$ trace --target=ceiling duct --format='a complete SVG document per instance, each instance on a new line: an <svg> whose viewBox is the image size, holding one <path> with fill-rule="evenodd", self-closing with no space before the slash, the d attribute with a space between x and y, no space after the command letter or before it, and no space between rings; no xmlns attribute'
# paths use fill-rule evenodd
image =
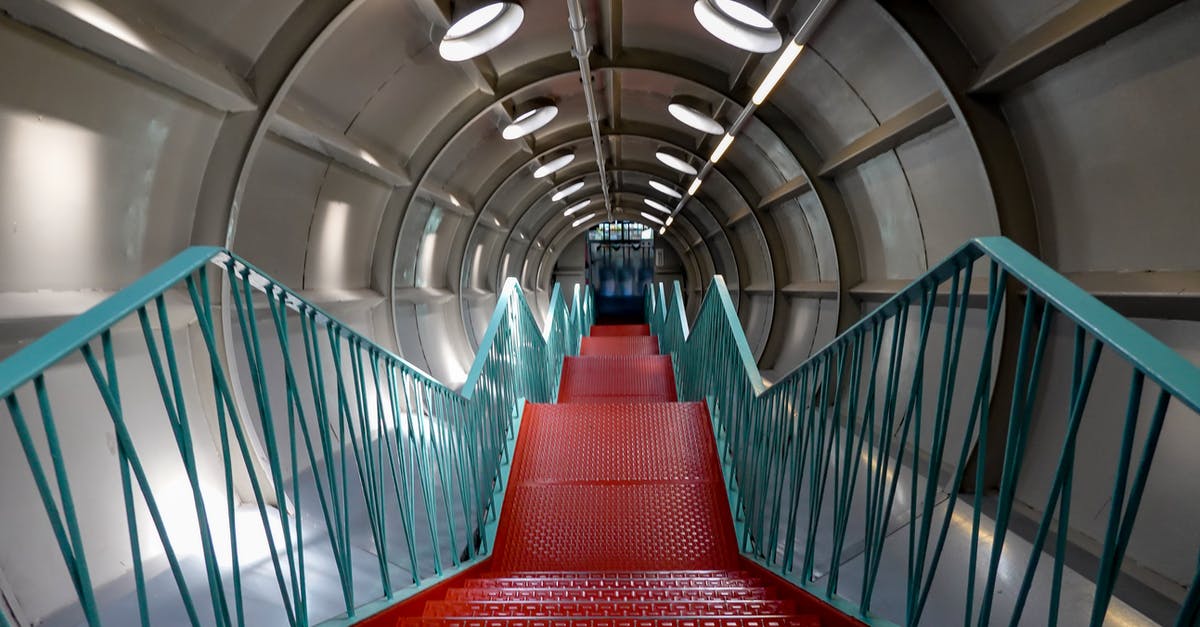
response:
<svg viewBox="0 0 1200 627"><path fill-rule="evenodd" d="M612 206L606 169L606 165L599 124L599 117L589 59L591 48L587 40L586 24L580 0L567 0L569 15L569 23L573 39L573 54L578 60L588 118L595 150L602 193L607 214L610 220L612 219Z"/></svg>

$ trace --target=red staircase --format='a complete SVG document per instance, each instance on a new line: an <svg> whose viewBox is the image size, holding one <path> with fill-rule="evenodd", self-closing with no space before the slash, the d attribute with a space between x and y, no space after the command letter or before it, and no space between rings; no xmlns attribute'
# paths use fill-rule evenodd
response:
<svg viewBox="0 0 1200 627"><path fill-rule="evenodd" d="M363 624L409 627L803 627L860 624L740 557L709 418L703 403L677 403L670 356L662 356L646 325L594 326L579 355L564 360L558 404L528 404L525 408L492 558L469 572Z"/></svg>

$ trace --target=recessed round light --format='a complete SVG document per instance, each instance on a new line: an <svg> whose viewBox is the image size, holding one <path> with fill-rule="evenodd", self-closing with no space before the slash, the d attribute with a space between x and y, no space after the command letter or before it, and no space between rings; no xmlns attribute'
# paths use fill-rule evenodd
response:
<svg viewBox="0 0 1200 627"><path fill-rule="evenodd" d="M697 0L694 5L694 14L703 27L718 39L741 49L758 53L768 53L777 50L782 44L782 37L769 18L755 9L737 0Z"/></svg>
<svg viewBox="0 0 1200 627"><path fill-rule="evenodd" d="M585 223L596 217L597 213L591 213L572 222L572 228L576 228Z"/></svg>
<svg viewBox="0 0 1200 627"><path fill-rule="evenodd" d="M591 203L591 199L587 199L573 205L564 211L564 216L570 216L585 208Z"/></svg>
<svg viewBox="0 0 1200 627"><path fill-rule="evenodd" d="M646 212L640 212L640 215L644 218L650 221L659 225L664 225L663 221L658 217Z"/></svg>
<svg viewBox="0 0 1200 627"><path fill-rule="evenodd" d="M584 181L579 181L561 189L552 195L551 200L553 202L558 202L568 197L581 189L585 185Z"/></svg>
<svg viewBox="0 0 1200 627"><path fill-rule="evenodd" d="M669 207L652 199L647 198L643 201L648 206L659 211L670 214L672 211Z"/></svg>
<svg viewBox="0 0 1200 627"><path fill-rule="evenodd" d="M568 153L553 159L537 168L534 173L534 178L543 178L561 169L571 163L575 158L575 153Z"/></svg>
<svg viewBox="0 0 1200 627"><path fill-rule="evenodd" d="M464 61L488 52L510 38L517 31L524 19L524 11L518 4L511 2L495 2L485 5L457 19L448 29L439 46L439 54L448 61Z"/></svg>
<svg viewBox="0 0 1200 627"><path fill-rule="evenodd" d="M544 127L556 117L559 111L556 105L550 104L535 108L519 116L502 130L502 137L507 140L514 140L530 134Z"/></svg>
<svg viewBox="0 0 1200 627"><path fill-rule="evenodd" d="M663 183L653 180L648 183L652 188L672 198L681 199L683 195L675 189Z"/></svg>
<svg viewBox="0 0 1200 627"><path fill-rule="evenodd" d="M661 162L669 167L687 175L692 176L697 174L698 170L686 161L663 150L656 151L656 158Z"/></svg>
<svg viewBox="0 0 1200 627"><path fill-rule="evenodd" d="M668 106L668 111L675 119L696 130L709 134L717 135L725 133L725 128L711 117L682 99L673 99Z"/></svg>

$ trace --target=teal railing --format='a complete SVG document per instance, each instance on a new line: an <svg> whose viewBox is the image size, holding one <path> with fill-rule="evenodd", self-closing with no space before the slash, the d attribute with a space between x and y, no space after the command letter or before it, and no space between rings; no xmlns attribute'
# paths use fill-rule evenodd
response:
<svg viewBox="0 0 1200 627"><path fill-rule="evenodd" d="M974 239L770 386L761 379L723 279L715 277L690 330L677 283L670 298L661 286L647 296L647 316L675 363L681 400L707 400L718 436L744 553L871 624L1058 624L1060 620L1097 626L1118 619L1114 596L1170 405L1192 421L1200 408L1200 370L1005 238ZM1064 603L1064 578L1073 489L1112 495L1097 545L1093 596ZM1081 450L1080 430L1106 410L1119 427L1120 439L1102 472L1080 473L1075 456L1095 453ZM1088 407L1102 352L1123 369L1126 391L1123 407ZM1011 543L1018 485L1045 499L1027 552ZM1034 473L1024 466L1032 425L1053 425L1057 463ZM1172 621L1180 627L1200 622L1200 564ZM885 574L905 592L885 618L874 614L883 563L892 567ZM1047 346L1053 343L1069 365L1058 390L1047 386ZM952 589L965 591L961 598L930 598L939 569L954 558ZM1020 325L1015 362L1000 361L1000 325ZM970 544L947 558L951 527ZM1045 614L1026 612L1035 589L1045 601ZM985 289L971 290L976 267L986 267ZM1000 577L1019 591L1002 597L997 594ZM897 528L895 517L907 517L907 529L888 541ZM998 467L998 486L984 470ZM932 603L938 606L935 619L926 613ZM1101 514L1086 510L1085 521Z"/></svg>
<svg viewBox="0 0 1200 627"><path fill-rule="evenodd" d="M218 248L191 248L0 364L0 397L11 419L19 454L2 460L6 486L19 485L45 512L24 536L10 525L5 542L58 548L65 571L58 588L72 587L75 599L65 607L87 625L116 624L349 624L450 576L489 553L521 401L551 401L556 394L562 356L575 353L591 319L590 293L576 289L569 307L556 286L543 335L516 280L506 282L465 384L456 392L354 331L235 255ZM131 566L136 609L114 618L106 613L97 579L109 590ZM16 502L7 500L6 520L16 521ZM0 602L0 626L9 627L11 619ZM164 602L162 580L174 596ZM49 556L29 555L29 564Z"/></svg>

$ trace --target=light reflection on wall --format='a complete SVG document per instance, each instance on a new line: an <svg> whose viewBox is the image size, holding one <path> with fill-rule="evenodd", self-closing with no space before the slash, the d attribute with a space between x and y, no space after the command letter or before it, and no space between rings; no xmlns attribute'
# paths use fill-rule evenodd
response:
<svg viewBox="0 0 1200 627"><path fill-rule="evenodd" d="M51 0L67 13L124 42L142 50L150 50L149 46L139 34L122 19L116 16L108 10L88 0Z"/></svg>
<svg viewBox="0 0 1200 627"><path fill-rule="evenodd" d="M41 263L55 264L54 251L62 251L77 259L94 258L99 241L95 234L98 227L94 199L98 195L101 139L94 131L68 121L21 111L0 110L0 221L5 227L0 233L0 266L16 267L36 259Z"/></svg>
<svg viewBox="0 0 1200 627"><path fill-rule="evenodd" d="M344 278L348 259L347 248L352 244L348 241L352 209L348 202L334 200L326 203L321 220L317 242L316 257L319 261L322 276Z"/></svg>

